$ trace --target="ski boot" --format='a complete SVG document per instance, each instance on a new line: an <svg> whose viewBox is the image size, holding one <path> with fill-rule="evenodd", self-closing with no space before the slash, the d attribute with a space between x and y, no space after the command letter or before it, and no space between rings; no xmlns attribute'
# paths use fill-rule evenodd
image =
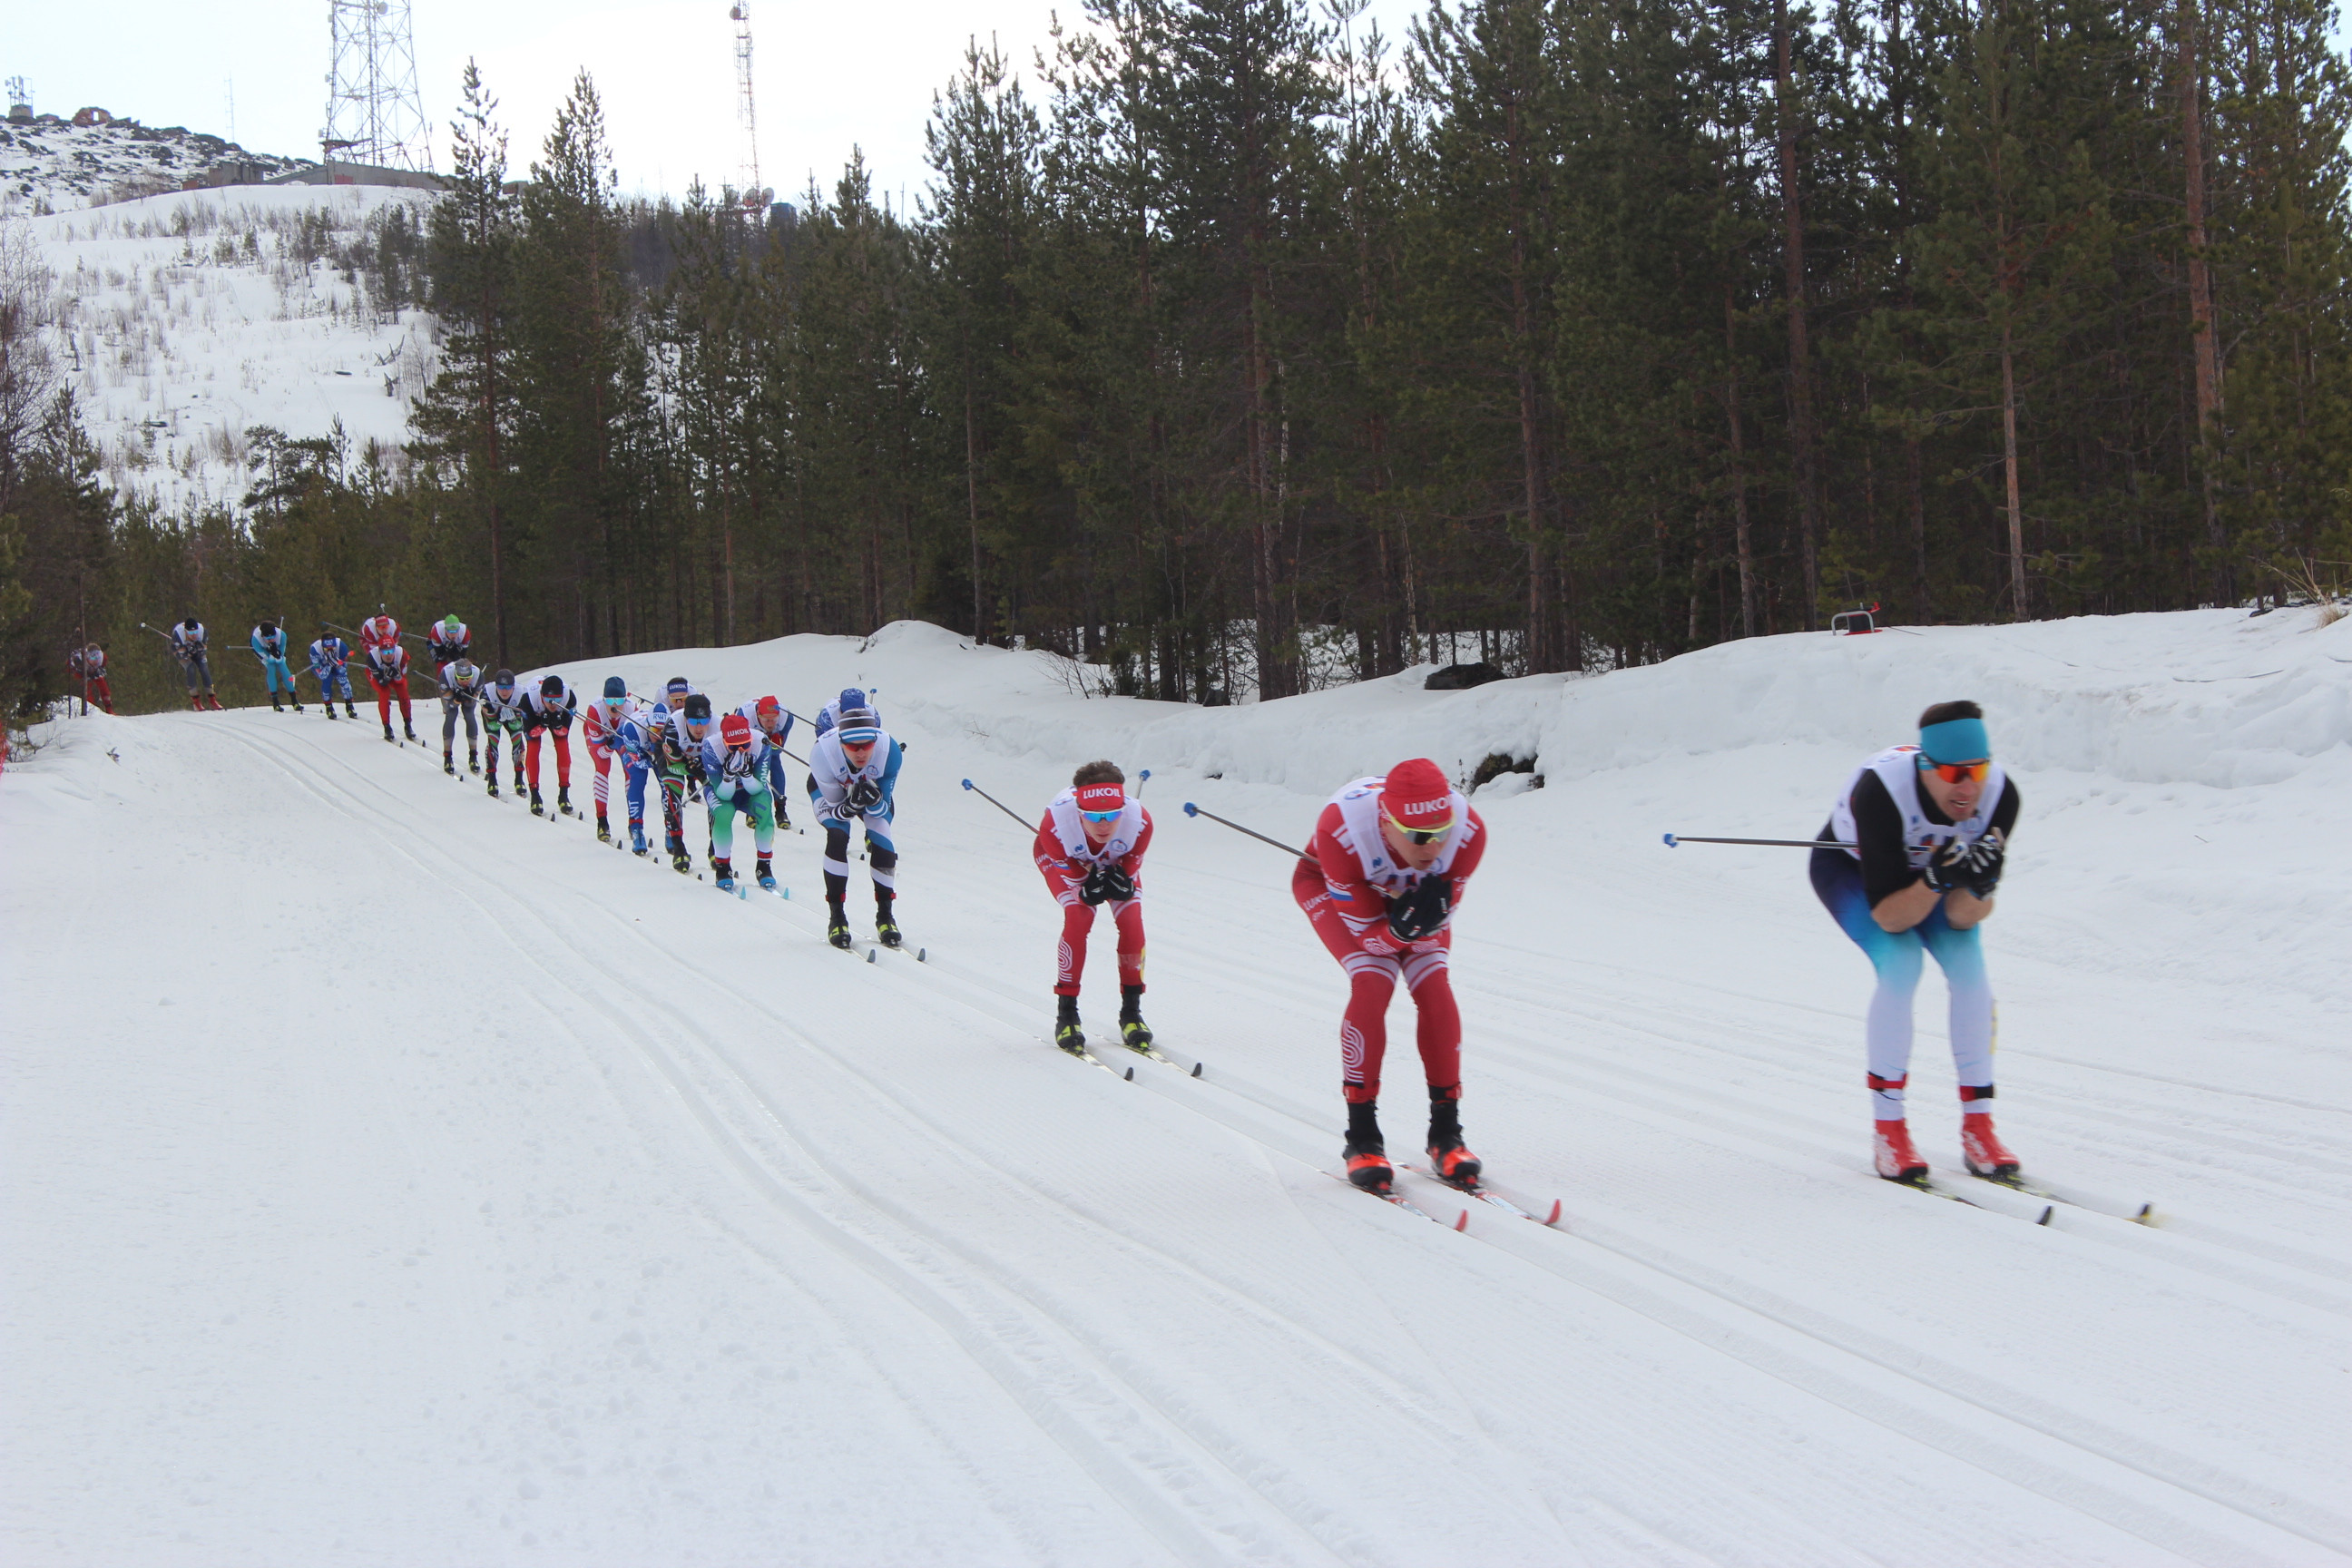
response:
<svg viewBox="0 0 2352 1568"><path fill-rule="evenodd" d="M607 816L599 813L596 821L596 836L600 843L611 843L612 837Z"/></svg>
<svg viewBox="0 0 2352 1568"><path fill-rule="evenodd" d="M489 798L496 799L500 798L500 793L496 773L494 772L488 780L487 792Z"/></svg>
<svg viewBox="0 0 2352 1568"><path fill-rule="evenodd" d="M206 696L206 701L211 710L215 711L225 711L223 706L215 693L207 691Z"/></svg>
<svg viewBox="0 0 2352 1568"><path fill-rule="evenodd" d="M453 777L457 776L457 771L454 765L454 754L450 752L445 752L444 763L445 773Z"/></svg>
<svg viewBox="0 0 2352 1568"><path fill-rule="evenodd" d="M194 694L190 696L191 710L200 712L205 710L205 705L201 698Z"/></svg>
<svg viewBox="0 0 2352 1568"><path fill-rule="evenodd" d="M1140 1052L1148 1051L1153 1042L1153 1033L1142 1018L1139 1008L1143 987L1137 985L1121 987L1122 1004L1118 1018L1118 1026L1123 1042L1131 1049Z"/></svg>
<svg viewBox="0 0 2352 1568"><path fill-rule="evenodd" d="M406 741L411 742L421 743L420 739L415 731L412 723L404 718L403 723L403 727Z"/></svg>
<svg viewBox="0 0 2352 1568"><path fill-rule="evenodd" d="M1431 1086L1431 1115L1427 1149L1434 1174L1453 1186L1466 1188L1475 1186L1482 1169L1482 1162L1465 1148L1458 1119L1459 1086Z"/></svg>
<svg viewBox="0 0 2352 1568"><path fill-rule="evenodd" d="M772 871L770 858L762 856L757 858L755 868L755 879L763 890L775 891L778 884Z"/></svg>
<svg viewBox="0 0 2352 1568"><path fill-rule="evenodd" d="M540 792L534 787L530 792L530 810L534 816L543 816L545 813Z"/></svg>
<svg viewBox="0 0 2352 1568"><path fill-rule="evenodd" d="M1972 1175L2005 1184L2016 1181L2021 1166L2017 1157L2003 1145L1995 1131L1990 1111L1966 1110L1962 1122L1961 1146L1967 1168ZM1971 1106L1991 1096L1990 1086L1971 1094L1971 1086L1962 1086L1960 1091Z"/></svg>
<svg viewBox="0 0 2352 1568"><path fill-rule="evenodd" d="M279 694L273 689L270 693L273 712L282 713L284 710Z"/></svg>
<svg viewBox="0 0 2352 1568"><path fill-rule="evenodd" d="M1918 1153L1908 1134L1906 1120L1877 1120L1874 1124L1874 1156L1876 1173L1884 1179L1916 1185L1925 1184L1930 1168Z"/></svg>
<svg viewBox="0 0 2352 1568"><path fill-rule="evenodd" d="M525 774L519 769L513 776L510 787L513 793L519 797L523 795L525 788Z"/></svg>
<svg viewBox="0 0 2352 1568"><path fill-rule="evenodd" d="M835 948L848 952L854 945L844 906L836 901L830 906L826 935L828 942Z"/></svg>
<svg viewBox="0 0 2352 1568"><path fill-rule="evenodd" d="M560 784L558 791L557 805L559 813L567 816L573 816L577 815L569 800L568 794L568 785Z"/></svg>
<svg viewBox="0 0 2352 1568"><path fill-rule="evenodd" d="M721 892L731 893L737 889L730 858L714 857L711 861L715 888Z"/></svg>
<svg viewBox="0 0 2352 1568"><path fill-rule="evenodd" d="M335 710L333 702L330 700L322 702L327 716L331 721L337 721L339 717Z"/></svg>
<svg viewBox="0 0 2352 1568"><path fill-rule="evenodd" d="M306 711L303 704L299 702L298 698L289 693L289 697L293 711L299 713Z"/></svg>
<svg viewBox="0 0 2352 1568"><path fill-rule="evenodd" d="M468 765L468 772L478 775L481 773L478 752L469 746Z"/></svg>
<svg viewBox="0 0 2352 1568"><path fill-rule="evenodd" d="M396 737L390 721L385 721L383 727L383 738L388 743L396 743Z"/></svg>
<svg viewBox="0 0 2352 1568"><path fill-rule="evenodd" d="M877 937L882 945L895 950L903 946L903 936L893 914L894 900L887 896L878 896L877 901L876 926Z"/></svg>
<svg viewBox="0 0 2352 1568"><path fill-rule="evenodd" d="M683 875L691 870L691 861L681 837L673 837L668 839L666 847L674 870Z"/></svg>
<svg viewBox="0 0 2352 1568"><path fill-rule="evenodd" d="M1394 1169L1385 1154L1384 1141L1377 1122L1375 1102L1349 1102L1348 1135L1343 1150L1347 1180L1368 1192L1385 1195L1392 1190Z"/></svg>
<svg viewBox="0 0 2352 1568"><path fill-rule="evenodd" d="M1057 1012L1054 1036L1055 1046L1075 1055L1086 1048L1086 1037L1081 1026L1076 996L1072 994L1057 994Z"/></svg>

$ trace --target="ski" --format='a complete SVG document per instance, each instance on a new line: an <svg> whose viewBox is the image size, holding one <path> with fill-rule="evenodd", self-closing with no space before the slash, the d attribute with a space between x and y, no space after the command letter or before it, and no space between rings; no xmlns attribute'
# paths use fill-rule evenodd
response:
<svg viewBox="0 0 2352 1568"><path fill-rule="evenodd" d="M1984 1211L2026 1221L2037 1226L2048 1226L2054 1213L2054 1205L2044 1202L2038 1215L2029 1219L2027 1215L1994 1203L1989 1203L1930 1176L1917 1182L1895 1182L1892 1184L1930 1196L1945 1199Z"/></svg>
<svg viewBox="0 0 2352 1568"><path fill-rule="evenodd" d="M1355 1191L1362 1192L1404 1211L1454 1231L1466 1231L1468 1210L1465 1207L1454 1221L1448 1222L1419 1205L1410 1199L1393 1191L1382 1192L1358 1186L1342 1173L1327 1171L1325 1174L1332 1176Z"/></svg>
<svg viewBox="0 0 2352 1568"><path fill-rule="evenodd" d="M2067 1196L2021 1177L2001 1178L1979 1176L1975 1179L2041 1200L2153 1227L2161 1224L2152 1203L2142 1203L2134 1207L2127 1205L2119 1209Z"/></svg>
<svg viewBox="0 0 2352 1568"><path fill-rule="evenodd" d="M1073 1048L1056 1046L1056 1049L1074 1059L1097 1068L1122 1078L1123 1081L1132 1081L1135 1068L1129 1064L1123 1073L1083 1047Z"/></svg>
<svg viewBox="0 0 2352 1568"><path fill-rule="evenodd" d="M1452 1190L1482 1201L1505 1212L1548 1227L1557 1226L1564 1211L1560 1200L1554 1199L1547 1216L1535 1214L1475 1180L1465 1184L1446 1179L1427 1167L1407 1163L1404 1168L1438 1182Z"/></svg>

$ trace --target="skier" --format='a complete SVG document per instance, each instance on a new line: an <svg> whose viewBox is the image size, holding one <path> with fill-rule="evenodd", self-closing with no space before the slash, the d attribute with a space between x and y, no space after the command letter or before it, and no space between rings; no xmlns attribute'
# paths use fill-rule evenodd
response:
<svg viewBox="0 0 2352 1568"><path fill-rule="evenodd" d="M753 825L756 854L755 876L762 889L773 891L777 884L771 867L776 822L776 788L767 765L771 747L751 721L737 711L722 720L717 735L704 742L701 753L712 847L712 868L717 887L722 891L733 891L732 843L734 819L739 810Z"/></svg>
<svg viewBox="0 0 2352 1568"><path fill-rule="evenodd" d="M352 684L346 668L352 650L341 637L329 632L311 644L310 649L310 668L320 689L320 700L331 721L337 718L333 708L339 692L345 706L345 717L356 719Z"/></svg>
<svg viewBox="0 0 2352 1568"><path fill-rule="evenodd" d="M463 656L438 668L437 676L444 711L444 772L455 778L454 741L458 716L462 710L468 743L468 773L479 773L478 730L476 709L482 693L482 671Z"/></svg>
<svg viewBox="0 0 2352 1568"><path fill-rule="evenodd" d="M524 787L523 731L525 717L522 697L511 670L499 669L481 698L481 716L485 738L486 767L488 796L499 798L499 754L501 733L508 738L512 760L513 789L520 796Z"/></svg>
<svg viewBox="0 0 2352 1568"><path fill-rule="evenodd" d="M101 647L93 642L70 653L68 657L69 668L82 682L85 710L93 699L105 712L113 713L110 684L104 672L106 657Z"/></svg>
<svg viewBox="0 0 2352 1568"><path fill-rule="evenodd" d="M209 669L205 627L192 615L173 626L169 637L173 654L181 664L193 710L222 710Z"/></svg>
<svg viewBox="0 0 2352 1568"><path fill-rule="evenodd" d="M879 723L878 710L868 700L867 694L859 688L844 688L837 697L820 709L813 726L813 740L820 739L835 728L843 712L851 710L863 710L875 714L876 723Z"/></svg>
<svg viewBox="0 0 2352 1568"><path fill-rule="evenodd" d="M1486 847L1484 822L1429 759L1413 759L1341 788L1324 807L1307 853L1296 866L1292 891L1318 933L1349 977L1350 992L1340 1031L1343 1086L1349 1114L1345 1156L1349 1181L1372 1192L1388 1193L1394 1178L1376 1115L1386 1037L1386 1011L1400 979L1417 1005L1417 1042L1432 1103L1426 1151L1439 1177L1460 1185L1475 1182L1482 1166L1465 1144L1459 1123L1461 1023L1447 972L1452 915Z"/></svg>
<svg viewBox="0 0 2352 1568"><path fill-rule="evenodd" d="M631 823L641 830L644 780L630 766L621 731L622 722L637 711L638 706L629 695L623 677L607 677L601 698L586 705L582 711L583 743L597 772L593 786L597 837L600 842L611 842L608 816L610 770L615 756L622 758L631 806Z"/></svg>
<svg viewBox="0 0 2352 1568"><path fill-rule="evenodd" d="M1145 945L1139 884L1140 867L1152 835L1152 821L1140 802L1125 795L1123 771L1106 760L1077 768L1071 786L1049 802L1034 846L1034 858L1050 890L1066 911L1058 951L1056 1044L1077 1052L1086 1045L1077 1006L1088 937L1099 905L1108 903L1115 922L1121 1000L1118 1022L1122 1041L1133 1050L1148 1048L1154 1037L1140 1016Z"/></svg>
<svg viewBox="0 0 2352 1568"><path fill-rule="evenodd" d="M1929 1173L1908 1135L1905 1099L1912 1037L1913 999L1927 954L1937 960L1949 991L1949 1032L1962 1113L1961 1150L1970 1173L1997 1180L2014 1179L2020 1162L1998 1139L1991 1116L1994 1007L1977 928L1989 916L2021 804L2016 784L1992 759L1981 708L1970 700L1932 705L1920 715L1918 744L1895 745L1864 761L1849 781L1821 836L1859 849L1815 848L1809 868L1815 892L1838 925L1872 959L1877 981L1866 1021L1867 1074L1873 1098L1874 1168L1885 1179L1917 1184Z"/></svg>
<svg viewBox="0 0 2352 1568"><path fill-rule="evenodd" d="M279 694L281 681L287 700L291 700L295 712L303 711L287 658L289 644L289 637L274 621L265 619L254 628L248 645L261 661L274 711L284 711Z"/></svg>
<svg viewBox="0 0 2352 1568"><path fill-rule="evenodd" d="M651 735L652 770L661 787L666 833L666 847L674 868L683 874L690 868L690 858L684 840L682 809L689 789L703 783L703 746L716 727L709 696L690 691Z"/></svg>
<svg viewBox="0 0 2352 1568"><path fill-rule="evenodd" d="M734 710L747 720L765 744L767 769L778 828L788 831L792 828L787 805L788 776L782 747L791 731L794 717L782 709L778 699L769 694Z"/></svg>
<svg viewBox="0 0 2352 1568"><path fill-rule="evenodd" d="M895 784L903 759L903 747L883 731L874 711L862 706L839 709L835 724L820 736L811 749L808 787L818 824L825 835L824 871L829 913L827 940L845 951L853 945L845 909L848 880L848 839L854 823L863 822L875 890L877 935L884 945L897 949L904 940L894 917L896 852L893 838Z"/></svg>
<svg viewBox="0 0 2352 1568"><path fill-rule="evenodd" d="M558 780L558 810L564 815L574 815L567 794L572 758L569 731L577 714L578 697L558 675L545 676L537 692L525 694L523 701L531 810L534 816L544 816L540 788L540 748L541 734L551 734Z"/></svg>
<svg viewBox="0 0 2352 1568"><path fill-rule="evenodd" d="M401 640L401 632L397 622L386 613L364 619L360 629L362 653L367 653L397 647Z"/></svg>
<svg viewBox="0 0 2352 1568"><path fill-rule="evenodd" d="M626 705L618 710L617 721L610 716L616 710L607 706L605 715L612 749L626 770L626 801L632 852L642 858L650 852L645 830L646 791L660 761L661 737L667 733L670 716L665 704ZM666 793L664 802L666 820L670 813Z"/></svg>
<svg viewBox="0 0 2352 1568"><path fill-rule="evenodd" d="M470 630L454 613L428 627L428 659L436 669L470 656Z"/></svg>
<svg viewBox="0 0 2352 1568"><path fill-rule="evenodd" d="M404 731L408 741L419 740L414 730L408 679L411 659L394 633L391 640L374 642L366 647L363 667L375 693L385 742L390 742L395 740L390 719L392 699L398 697Z"/></svg>

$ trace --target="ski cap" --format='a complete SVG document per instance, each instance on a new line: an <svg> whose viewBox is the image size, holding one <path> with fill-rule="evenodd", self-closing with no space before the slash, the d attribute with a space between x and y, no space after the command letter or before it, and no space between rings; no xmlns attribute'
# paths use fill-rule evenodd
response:
<svg viewBox="0 0 2352 1568"><path fill-rule="evenodd" d="M1451 784L1436 763L1427 758L1416 758L1395 764L1385 776L1380 798L1382 811L1397 827L1411 832L1429 832L1445 829L1453 825Z"/></svg>
<svg viewBox="0 0 2352 1568"><path fill-rule="evenodd" d="M259 625L258 628L265 637L277 635L277 626L273 621L265 619Z"/></svg>
<svg viewBox="0 0 2352 1568"><path fill-rule="evenodd" d="M754 705L754 710L757 715L762 717L782 713L781 705L778 699L772 695L760 697Z"/></svg>
<svg viewBox="0 0 2352 1568"><path fill-rule="evenodd" d="M747 749L751 740L752 728L751 722L738 712L728 716L720 724L720 733L723 742L730 749Z"/></svg>
<svg viewBox="0 0 2352 1568"><path fill-rule="evenodd" d="M494 684L501 688L512 688L515 684L515 677L510 669L502 668L496 672Z"/></svg>
<svg viewBox="0 0 2352 1568"><path fill-rule="evenodd" d="M603 698L608 701L619 701L626 699L626 686L625 679L616 675L609 677L605 679L603 689Z"/></svg>
<svg viewBox="0 0 2352 1568"><path fill-rule="evenodd" d="M450 668L452 674L461 682L470 681L478 676L479 670L466 658L461 658L452 662Z"/></svg>
<svg viewBox="0 0 2352 1568"><path fill-rule="evenodd" d="M200 623L193 615L184 618L182 625L185 629L192 631L200 629Z"/></svg>
<svg viewBox="0 0 2352 1568"><path fill-rule="evenodd" d="M711 716L711 704L709 696L699 693L693 693L686 696L682 709L682 715L686 720L708 721Z"/></svg>
<svg viewBox="0 0 2352 1568"><path fill-rule="evenodd" d="M443 628L453 633L462 628L462 624L457 616L454 613L446 616L442 622Z"/></svg>
<svg viewBox="0 0 2352 1568"><path fill-rule="evenodd" d="M1919 733L1921 752L1932 763L1951 763L1991 759L1988 731L1981 718L1958 718L1922 727Z"/></svg>
<svg viewBox="0 0 2352 1568"><path fill-rule="evenodd" d="M666 683L665 691L666 696L671 699L680 698L690 691L690 682L684 677L672 678Z"/></svg>
<svg viewBox="0 0 2352 1568"><path fill-rule="evenodd" d="M541 684L541 694L544 697L551 697L561 695L564 689L564 683L560 676L551 674L543 679Z"/></svg>
<svg viewBox="0 0 2352 1568"><path fill-rule="evenodd" d="M842 744L870 744L877 742L881 734L878 719L872 710L862 707L845 708L840 712L837 732Z"/></svg>
<svg viewBox="0 0 2352 1568"><path fill-rule="evenodd" d="M836 700L837 710L845 716L852 710L866 710L869 705L866 694L863 689L853 687L843 689Z"/></svg>
<svg viewBox="0 0 2352 1568"><path fill-rule="evenodd" d="M1126 799L1123 785L1114 782L1097 782L1077 786L1076 793L1076 803L1082 813L1109 813L1123 810Z"/></svg>

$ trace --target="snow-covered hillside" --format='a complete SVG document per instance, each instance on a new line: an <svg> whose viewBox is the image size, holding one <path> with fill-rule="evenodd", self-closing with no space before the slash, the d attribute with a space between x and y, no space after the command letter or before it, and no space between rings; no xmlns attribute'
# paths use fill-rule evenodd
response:
<svg viewBox="0 0 2352 1568"><path fill-rule="evenodd" d="M773 690L803 712L856 679L909 745L900 792L901 920L929 960L824 946L815 837L782 841L791 900L734 900L441 775L436 755L310 712L72 719L0 783L0 982L8 996L0 1186L0 1538L11 1564L635 1563L2338 1564L2352 1562L2352 1099L2343 955L2352 950L2352 627L2299 609L1757 640L1630 672L1433 694L1402 679L1235 710L1076 698L1043 657L971 647L929 626L567 666L576 687L686 674L729 703ZM1869 969L1813 901L1800 851L1662 845L1662 832L1810 836L1851 766L1938 699L1979 697L2026 805L1988 948L2000 1009L2001 1129L2058 1205L1970 1184L1983 1208L1895 1188L1871 1176L1859 1029ZM1455 979L1466 1022L1465 1124L1505 1191L1565 1209L1556 1231L1475 1205L1462 1235L1370 1201L1338 1182L1340 976L1292 904L1282 854L1180 811L1185 800L1296 843L1330 788L1410 753L1467 768L1495 752L1538 760L1479 794L1495 847L1458 916ZM1150 779L1150 1017L1178 1065L1097 1072L1047 1043L1057 911L1019 830L959 781L1034 813L1081 760L1106 752ZM1914 1125L1940 1171L1958 1163L1935 982L1921 999ZM1398 1011L1384 1112L1394 1150L1419 1131L1409 1020ZM1085 1010L1098 1029L1116 1005L1108 933L1097 934ZM1412 1195L1452 1219L1460 1202L1412 1176Z"/></svg>
<svg viewBox="0 0 2352 1568"><path fill-rule="evenodd" d="M340 420L356 458L372 440L396 457L411 405L435 374L437 333L433 316L371 298L365 275L337 261L392 212L422 222L428 193L380 187L242 186L169 195L17 220L26 225L53 278L54 347L116 489L156 498L168 507L234 503L248 489L247 431L267 425L297 437L327 436Z"/></svg>
<svg viewBox="0 0 2352 1568"><path fill-rule="evenodd" d="M310 165L313 161L252 153L223 138L178 127L151 128L127 119L78 126L58 117L45 117L32 123L0 123L0 216L71 210L139 195L177 190L188 178L202 177L226 164L241 165L240 177L257 180Z"/></svg>

